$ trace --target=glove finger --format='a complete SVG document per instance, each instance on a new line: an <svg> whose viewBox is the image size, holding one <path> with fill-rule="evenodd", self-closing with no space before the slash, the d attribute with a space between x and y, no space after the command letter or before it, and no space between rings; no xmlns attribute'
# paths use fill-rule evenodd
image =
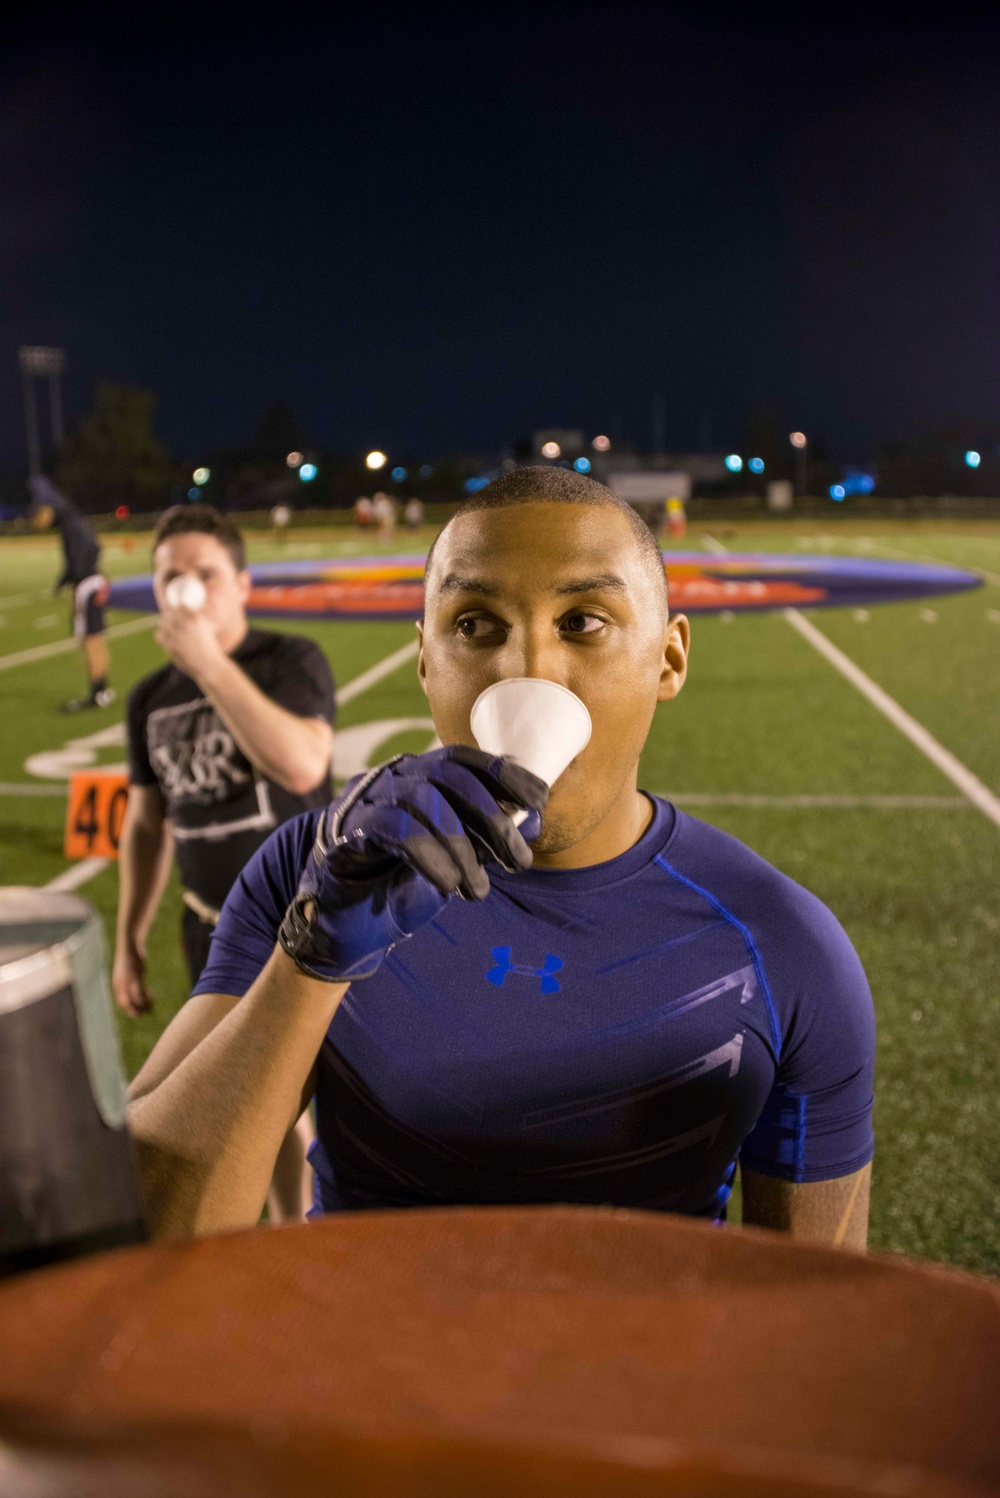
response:
<svg viewBox="0 0 1000 1498"><path fill-rule="evenodd" d="M395 803L422 822L446 847L453 860L462 872L463 877L459 892L466 899L483 899L489 891L489 879L482 867L476 845L450 801L434 783L407 777L398 777L395 782Z"/></svg>
<svg viewBox="0 0 1000 1498"><path fill-rule="evenodd" d="M445 846L462 876L458 891L464 899L481 900L490 892L490 878L484 873L476 849L448 800L430 780L418 779L412 774L385 775L370 786L363 799L349 810L341 828L341 837L348 839L347 848L352 846L361 851L356 840L364 838L373 826L373 810L382 807L397 807L406 811ZM364 857L371 857L371 839L364 843Z"/></svg>
<svg viewBox="0 0 1000 1498"><path fill-rule="evenodd" d="M520 825L518 829L524 841L529 845L539 836L541 829L541 817L537 811L530 811L525 819Z"/></svg>
<svg viewBox="0 0 1000 1498"><path fill-rule="evenodd" d="M474 770L453 761L443 761L429 770L435 784L457 813L466 831L479 844L487 858L492 858L511 871L530 867L532 860L530 851L518 827Z"/></svg>
<svg viewBox="0 0 1000 1498"><path fill-rule="evenodd" d="M439 913L447 902L447 897L421 875L409 869L401 869L393 878L390 884L387 906L389 916L395 928L404 936L409 936Z"/></svg>
<svg viewBox="0 0 1000 1498"><path fill-rule="evenodd" d="M469 839L476 865L492 858L511 871L530 867L531 856L526 844L512 820L473 771L433 753L425 756L408 756L393 765L367 788L362 799L345 820L343 831L360 824L368 807L386 804L417 804L420 794L419 787L426 787L447 806L456 823L447 825L447 834L453 837L458 833ZM479 899L482 894L473 875L470 893ZM432 826L434 819L426 802L422 808Z"/></svg>
<svg viewBox="0 0 1000 1498"><path fill-rule="evenodd" d="M365 806L359 816L351 818L351 827L340 847L353 848L366 857L388 854L399 859L422 875L443 894L457 893L463 884L463 870L453 857L448 843L439 839L428 826L404 807L383 802Z"/></svg>
<svg viewBox="0 0 1000 1498"><path fill-rule="evenodd" d="M527 809L541 811L549 798L549 788L546 782L509 759L491 755L467 745L449 745L434 754L471 770L497 800L512 802Z"/></svg>

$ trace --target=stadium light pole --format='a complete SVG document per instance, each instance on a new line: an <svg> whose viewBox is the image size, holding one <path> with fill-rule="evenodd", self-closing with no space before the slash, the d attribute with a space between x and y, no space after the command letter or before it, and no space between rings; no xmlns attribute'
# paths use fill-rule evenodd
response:
<svg viewBox="0 0 1000 1498"><path fill-rule="evenodd" d="M50 395L50 415L53 445L57 450L63 439L63 420L60 381L65 365L65 353L64 349L36 346L23 346L17 351L24 384L26 429L29 471L33 477L41 472L41 448L34 383L35 377L48 378Z"/></svg>

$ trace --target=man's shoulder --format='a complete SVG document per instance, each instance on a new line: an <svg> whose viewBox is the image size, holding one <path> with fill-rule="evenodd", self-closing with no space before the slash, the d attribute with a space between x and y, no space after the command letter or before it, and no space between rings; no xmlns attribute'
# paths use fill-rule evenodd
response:
<svg viewBox="0 0 1000 1498"><path fill-rule="evenodd" d="M255 853L244 871L244 876L252 886L257 880L262 880L289 901L295 892L306 856L315 839L319 820L326 807L309 809L289 819L277 827Z"/></svg>
<svg viewBox="0 0 1000 1498"><path fill-rule="evenodd" d="M325 662L326 658L318 644L307 636L288 632L253 628L248 631L245 643L239 654L271 658L280 657L302 659L309 657L316 657Z"/></svg>
<svg viewBox="0 0 1000 1498"><path fill-rule="evenodd" d="M678 881L695 889L719 907L721 913L757 936L779 936L787 944L797 937L810 943L847 940L838 920L819 897L731 834L680 810L675 833L658 861Z"/></svg>
<svg viewBox="0 0 1000 1498"><path fill-rule="evenodd" d="M175 685L178 674L170 662L143 677L133 685L128 694L128 711L130 716L143 715L156 706L160 699L169 694Z"/></svg>

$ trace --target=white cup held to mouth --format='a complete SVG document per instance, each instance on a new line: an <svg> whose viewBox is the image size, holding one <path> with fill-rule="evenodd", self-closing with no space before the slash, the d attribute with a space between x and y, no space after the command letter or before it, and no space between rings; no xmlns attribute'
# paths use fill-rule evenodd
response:
<svg viewBox="0 0 1000 1498"><path fill-rule="evenodd" d="M592 727L590 714L582 701L568 689L548 680L522 677L502 680L485 689L475 701L471 714L472 732L478 746L487 753L508 758L552 786L591 739ZM520 809L512 815L515 824L520 825L529 813Z"/></svg>
<svg viewBox="0 0 1000 1498"><path fill-rule="evenodd" d="M197 612L204 608L207 598L206 589L200 579L189 574L184 574L171 579L165 590L165 601L170 608L185 608L193 612Z"/></svg>

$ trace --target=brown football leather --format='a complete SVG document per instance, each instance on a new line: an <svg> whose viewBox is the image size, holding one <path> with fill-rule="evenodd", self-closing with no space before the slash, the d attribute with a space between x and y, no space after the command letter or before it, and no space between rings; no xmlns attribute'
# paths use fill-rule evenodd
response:
<svg viewBox="0 0 1000 1498"><path fill-rule="evenodd" d="M393 1492L406 1498L657 1493L795 1495L890 1493L911 1498L972 1498L1000 1488L1000 1287L937 1267L797 1245L776 1235L723 1230L658 1214L571 1207L363 1213L297 1227L116 1252L0 1285L0 1441L0 1492L12 1495L247 1495Z"/></svg>

